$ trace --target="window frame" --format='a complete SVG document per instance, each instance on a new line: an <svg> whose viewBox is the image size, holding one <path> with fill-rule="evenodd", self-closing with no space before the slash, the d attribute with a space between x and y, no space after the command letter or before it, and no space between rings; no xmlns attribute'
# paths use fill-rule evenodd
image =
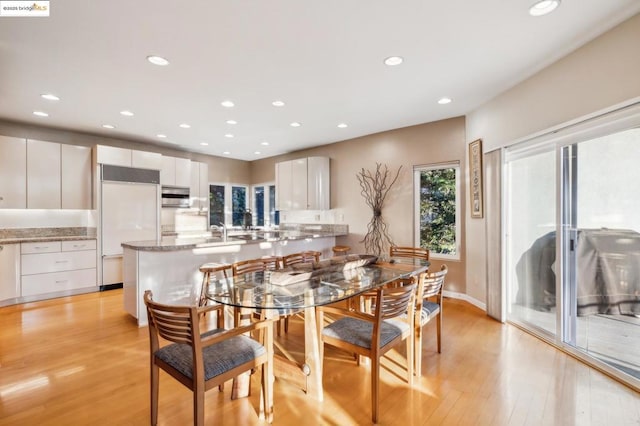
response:
<svg viewBox="0 0 640 426"><path fill-rule="evenodd" d="M427 247L430 251L430 258L446 260L455 260L459 261L461 257L461 173L459 161L447 162L413 166L414 200L414 245L420 248L420 176L423 171L447 169L453 168L455 171L455 238L456 254L447 254L435 252L431 248Z"/></svg>

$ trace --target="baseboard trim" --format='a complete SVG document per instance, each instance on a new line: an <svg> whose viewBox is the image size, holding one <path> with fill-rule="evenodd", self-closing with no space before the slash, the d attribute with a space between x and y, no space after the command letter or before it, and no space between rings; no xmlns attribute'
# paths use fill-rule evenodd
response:
<svg viewBox="0 0 640 426"><path fill-rule="evenodd" d="M486 312L486 303L480 301L474 298L473 298L466 294L455 292L444 290L442 295L445 297L462 300L467 302L479 308Z"/></svg>

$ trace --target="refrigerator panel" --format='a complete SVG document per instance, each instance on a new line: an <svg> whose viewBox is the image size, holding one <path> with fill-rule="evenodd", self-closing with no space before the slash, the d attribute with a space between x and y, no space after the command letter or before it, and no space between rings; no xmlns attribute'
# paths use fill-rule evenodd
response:
<svg viewBox="0 0 640 426"><path fill-rule="evenodd" d="M157 239L159 234L158 229L159 189L158 185L109 182L102 182L102 256L122 255L123 251L120 243L130 241L152 240Z"/></svg>

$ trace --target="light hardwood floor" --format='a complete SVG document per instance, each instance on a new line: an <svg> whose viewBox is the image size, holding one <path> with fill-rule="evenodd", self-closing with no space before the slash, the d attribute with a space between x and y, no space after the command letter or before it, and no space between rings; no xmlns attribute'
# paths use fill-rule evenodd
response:
<svg viewBox="0 0 640 426"><path fill-rule="evenodd" d="M447 299L444 306L443 343L442 355L435 351L435 322L426 327L423 354L423 373L411 389L405 381L403 344L384 361L381 377L381 424L400 425L640 425L640 395L591 368L512 326L500 324L490 319L481 311L463 302ZM149 356L147 328L138 328L122 307L122 290L114 290L4 308L0 308L0 425L149 425ZM290 383L276 378L274 425L358 425L370 423L369 375L367 366L359 366L346 354L329 349L325 353L325 402L314 401ZM206 424L244 425L261 424L257 416L259 378L252 379L253 395L248 398L230 401L230 385L221 393L214 389L206 393ZM183 425L192 423L191 392L161 372L159 421L160 425ZM289 333L280 338L294 353L300 353L303 328L300 320L293 317Z"/></svg>

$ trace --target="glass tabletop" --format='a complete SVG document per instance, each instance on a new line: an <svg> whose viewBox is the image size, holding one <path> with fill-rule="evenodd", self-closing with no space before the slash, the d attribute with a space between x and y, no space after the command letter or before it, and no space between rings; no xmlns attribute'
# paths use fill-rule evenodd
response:
<svg viewBox="0 0 640 426"><path fill-rule="evenodd" d="M235 307L252 308L276 308L281 313L291 313L310 307L330 304L359 294L378 287L398 279L415 275L427 270L429 262L421 260L382 258L377 263L351 268L346 268L339 265L305 273L292 271L257 272L229 278L215 280L210 283L206 297L215 302Z"/></svg>

